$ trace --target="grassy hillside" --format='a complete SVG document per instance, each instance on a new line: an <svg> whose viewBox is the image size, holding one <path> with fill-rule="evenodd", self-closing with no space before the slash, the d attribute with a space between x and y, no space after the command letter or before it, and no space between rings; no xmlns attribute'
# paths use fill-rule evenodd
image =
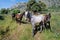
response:
<svg viewBox="0 0 60 40"><path fill-rule="evenodd" d="M3 35L1 33L0 36L0 40L60 40L60 12L53 12L51 13L52 15L51 20L51 24L52 32L48 31L50 30L45 30L41 33L37 32L37 33L33 38L32 35L32 27L30 23L28 24L22 24L20 25L15 22L17 21L12 21L11 16L12 15L7 14L6 16L5 14L1 16L5 17L4 18L4 20L0 20L0 30L7 31L6 30L6 28L9 27L9 31ZM0 13L0 15L1 15L1 14ZM1 32L2 31L0 31L0 32Z"/></svg>

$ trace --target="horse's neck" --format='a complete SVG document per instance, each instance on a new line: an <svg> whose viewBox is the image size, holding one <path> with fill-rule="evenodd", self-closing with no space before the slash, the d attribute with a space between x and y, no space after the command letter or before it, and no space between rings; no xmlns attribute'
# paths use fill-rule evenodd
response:
<svg viewBox="0 0 60 40"><path fill-rule="evenodd" d="M28 13L28 11L26 11L25 14L26 16Z"/></svg>

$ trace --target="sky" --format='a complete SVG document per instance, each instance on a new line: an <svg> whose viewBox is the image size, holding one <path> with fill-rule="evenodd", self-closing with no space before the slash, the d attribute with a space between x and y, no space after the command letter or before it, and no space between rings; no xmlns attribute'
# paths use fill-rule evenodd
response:
<svg viewBox="0 0 60 40"><path fill-rule="evenodd" d="M0 9L3 8L9 8L13 5L19 2L28 2L28 0L0 0Z"/></svg>

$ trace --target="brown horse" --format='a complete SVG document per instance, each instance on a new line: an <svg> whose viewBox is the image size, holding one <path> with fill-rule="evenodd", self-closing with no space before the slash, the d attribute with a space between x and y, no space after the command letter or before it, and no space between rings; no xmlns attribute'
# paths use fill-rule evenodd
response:
<svg viewBox="0 0 60 40"><path fill-rule="evenodd" d="M19 14L21 13L19 13L15 15L16 22L21 24L21 23L24 13Z"/></svg>
<svg viewBox="0 0 60 40"><path fill-rule="evenodd" d="M18 24L18 21L21 25L21 21L23 17L24 13L20 14L16 14L16 15L15 17Z"/></svg>

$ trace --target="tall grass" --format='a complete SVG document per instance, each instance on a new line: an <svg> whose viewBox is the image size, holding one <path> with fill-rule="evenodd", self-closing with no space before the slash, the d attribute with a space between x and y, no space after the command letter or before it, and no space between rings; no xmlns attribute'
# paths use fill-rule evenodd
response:
<svg viewBox="0 0 60 40"><path fill-rule="evenodd" d="M0 20L0 27L5 30L7 26L8 27L9 26L10 31L6 34L8 34L9 32L8 39L4 39L7 40L60 40L60 14L59 16L60 12L52 12L51 15L52 15L51 20L51 26L52 32L51 32L48 30L43 30L43 32L42 33L36 32L38 33L34 36L36 37L32 37L32 27L30 23L28 24L23 24L19 25L15 22L17 21L12 21L11 16L12 15L7 14L9 15L3 15L5 19L4 20ZM3 39L7 37L7 35L6 36L2 35L4 36ZM0 34L0 39L2 39L2 38ZM16 36L16 37L15 38L15 36Z"/></svg>

